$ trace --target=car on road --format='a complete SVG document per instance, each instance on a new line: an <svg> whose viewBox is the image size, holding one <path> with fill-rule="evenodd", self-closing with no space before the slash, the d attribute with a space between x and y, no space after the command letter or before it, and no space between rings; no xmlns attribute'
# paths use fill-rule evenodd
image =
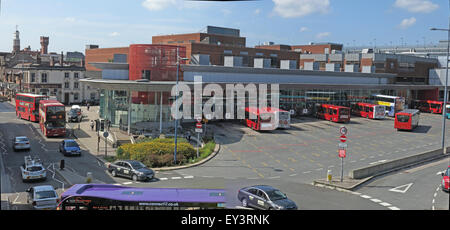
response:
<svg viewBox="0 0 450 230"><path fill-rule="evenodd" d="M26 136L20 136L13 138L13 149L14 151L28 149L26 150L30 150L31 146L29 140Z"/></svg>
<svg viewBox="0 0 450 230"><path fill-rule="evenodd" d="M257 209L268 210L295 210L299 207L283 193L279 190L273 187L266 185L256 185L254 186L246 187L239 190L237 196L239 201L241 201L243 207L248 207Z"/></svg>
<svg viewBox="0 0 450 230"><path fill-rule="evenodd" d="M450 188L450 164L447 169L445 170L446 171L441 173L442 177L443 177L442 180L441 186L443 191L449 192Z"/></svg>
<svg viewBox="0 0 450 230"><path fill-rule="evenodd" d="M82 117L81 112L75 109L70 109L72 110L69 110L68 114L67 118L68 116L68 122L80 122L82 121Z"/></svg>
<svg viewBox="0 0 450 230"><path fill-rule="evenodd" d="M27 203L31 205L34 209L39 210L55 210L59 202L59 198L57 193L53 187L54 186L48 185L41 185L43 186L38 186L32 187L26 190L27 194Z"/></svg>
<svg viewBox="0 0 450 230"><path fill-rule="evenodd" d="M67 139L60 142L59 147L59 151L65 155L66 156L72 155L76 155L81 156L81 149L77 142L75 140L71 139Z"/></svg>
<svg viewBox="0 0 450 230"><path fill-rule="evenodd" d="M142 163L138 161L132 160L118 160L112 163L107 163L106 166L108 170L111 174L114 177L118 176L125 177L132 179L134 181L141 181L152 180L154 177L154 171L148 168Z"/></svg>
<svg viewBox="0 0 450 230"><path fill-rule="evenodd" d="M37 157L32 158L31 156L25 156L24 159L24 164L20 166L22 178L23 183L24 182L34 180L45 180L46 178L46 170L44 166L42 164L39 158Z"/></svg>

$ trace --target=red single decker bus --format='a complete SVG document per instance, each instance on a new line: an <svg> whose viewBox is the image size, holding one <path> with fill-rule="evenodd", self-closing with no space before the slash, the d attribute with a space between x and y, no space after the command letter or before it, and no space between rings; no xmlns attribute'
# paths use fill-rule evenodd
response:
<svg viewBox="0 0 450 230"><path fill-rule="evenodd" d="M398 130L412 130L418 126L419 125L420 111L416 109L407 109L395 114L395 120L394 127Z"/></svg>
<svg viewBox="0 0 450 230"><path fill-rule="evenodd" d="M427 112L437 114L442 114L443 110L443 106L444 102L440 101L437 101L427 100L425 101L419 101L419 105L418 109L422 112Z"/></svg>
<svg viewBox="0 0 450 230"><path fill-rule="evenodd" d="M47 137L50 136L65 136L66 132L65 124L66 125L65 109L64 105L56 100L41 100L39 108L40 118L40 125L42 133Z"/></svg>
<svg viewBox="0 0 450 230"><path fill-rule="evenodd" d="M262 108L252 107L245 107L245 122L247 126L255 130L274 130L278 128L290 128L290 113L287 111L275 108L269 107Z"/></svg>
<svg viewBox="0 0 450 230"><path fill-rule="evenodd" d="M350 108L347 107L328 104L320 104L320 105L317 109L317 117L321 119L328 120L334 122L344 122L346 123L350 121Z"/></svg>
<svg viewBox="0 0 450 230"><path fill-rule="evenodd" d="M351 111L353 115L355 115L371 119L384 119L385 117L386 112L385 106L381 105L377 105L368 103L359 102L357 103L351 104Z"/></svg>
<svg viewBox="0 0 450 230"><path fill-rule="evenodd" d="M50 97L43 95L32 94L24 93L17 93L15 97L16 109L16 115L18 118L25 119L30 121L35 122L39 121L39 102L42 100L46 100Z"/></svg>

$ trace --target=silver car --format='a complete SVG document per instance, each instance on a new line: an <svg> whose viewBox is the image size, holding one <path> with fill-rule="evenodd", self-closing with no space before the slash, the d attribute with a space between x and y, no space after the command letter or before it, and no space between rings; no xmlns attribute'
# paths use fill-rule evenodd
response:
<svg viewBox="0 0 450 230"><path fill-rule="evenodd" d="M59 202L59 198L57 193L53 187L54 186L48 185L44 185L42 186L38 186L32 187L26 190L27 194L28 192L27 202L29 205L30 203L32 207L37 210L54 210L56 209Z"/></svg>
<svg viewBox="0 0 450 230"><path fill-rule="evenodd" d="M29 140L26 136L18 136L20 137L15 137L13 140L13 149L14 151L26 149L29 150L31 147Z"/></svg>

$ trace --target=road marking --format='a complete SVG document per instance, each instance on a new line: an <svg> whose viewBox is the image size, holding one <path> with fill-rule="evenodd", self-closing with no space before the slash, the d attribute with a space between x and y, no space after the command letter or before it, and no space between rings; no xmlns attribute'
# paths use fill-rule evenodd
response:
<svg viewBox="0 0 450 230"><path fill-rule="evenodd" d="M159 180L168 180L168 178L159 178Z"/></svg>
<svg viewBox="0 0 450 230"><path fill-rule="evenodd" d="M132 184L134 182L123 182L125 183L121 183L124 185Z"/></svg>
<svg viewBox="0 0 450 230"><path fill-rule="evenodd" d="M371 201L378 203L383 202L381 200L377 199L371 199Z"/></svg>
<svg viewBox="0 0 450 230"><path fill-rule="evenodd" d="M388 206L391 206L391 204L384 202L379 204L386 207Z"/></svg>
<svg viewBox="0 0 450 230"><path fill-rule="evenodd" d="M371 199L373 197L366 195L361 195L360 197L367 199Z"/></svg>
<svg viewBox="0 0 450 230"><path fill-rule="evenodd" d="M177 179L181 179L181 177L172 177L170 178L176 180Z"/></svg>
<svg viewBox="0 0 450 230"><path fill-rule="evenodd" d="M389 191L402 193L406 193L406 192L413 184L414 183L411 183L403 185L390 189L389 190ZM401 189L402 188L404 189Z"/></svg>
<svg viewBox="0 0 450 230"><path fill-rule="evenodd" d="M399 208L392 206L387 208L390 208L388 209L395 210L401 210Z"/></svg>
<svg viewBox="0 0 450 230"><path fill-rule="evenodd" d="M188 179L194 178L194 176L186 176L183 178Z"/></svg>

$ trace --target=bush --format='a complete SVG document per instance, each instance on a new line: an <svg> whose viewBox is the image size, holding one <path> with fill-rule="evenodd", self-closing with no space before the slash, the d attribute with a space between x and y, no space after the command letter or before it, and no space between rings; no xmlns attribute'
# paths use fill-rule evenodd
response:
<svg viewBox="0 0 450 230"><path fill-rule="evenodd" d="M175 165L173 161L174 161L174 146L175 146L173 137L166 139L154 139L150 141L133 144L125 144L120 146L117 150L117 159L128 159L140 161L146 165L150 167L162 167ZM195 149L184 139L180 138L177 145L177 164L187 163L187 159L195 157L196 153Z"/></svg>

